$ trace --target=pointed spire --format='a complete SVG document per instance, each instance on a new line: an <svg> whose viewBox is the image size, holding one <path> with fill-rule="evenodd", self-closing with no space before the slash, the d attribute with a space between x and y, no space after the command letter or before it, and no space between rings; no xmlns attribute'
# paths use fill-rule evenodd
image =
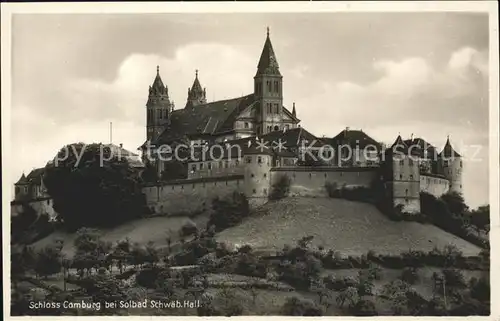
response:
<svg viewBox="0 0 500 321"><path fill-rule="evenodd" d="M401 152L405 152L408 148L408 147L403 140L400 134L399 134L395 141L391 147L391 150L395 151L396 150Z"/></svg>
<svg viewBox="0 0 500 321"><path fill-rule="evenodd" d="M267 29L267 35L266 39L260 58L258 65L257 75L262 74L266 74L281 75L279 71L279 67L270 38L269 33L269 26Z"/></svg>
<svg viewBox="0 0 500 321"><path fill-rule="evenodd" d="M201 104L205 104L206 102L206 90L202 88L201 84L198 77L198 69L196 69L195 72L195 79L191 88L188 88L188 100L186 106L195 106Z"/></svg>
<svg viewBox="0 0 500 321"><path fill-rule="evenodd" d="M296 117L296 113L295 102L293 102L293 106L292 113L293 117Z"/></svg>
<svg viewBox="0 0 500 321"><path fill-rule="evenodd" d="M452 144L451 146L449 135L447 135L447 140L443 149L439 156L443 157L444 156L446 158L461 157L461 155L453 149Z"/></svg>
<svg viewBox="0 0 500 321"><path fill-rule="evenodd" d="M21 178L20 176L20 179L14 184L16 185L20 185L29 183L28 182L28 181L23 171Z"/></svg>
<svg viewBox="0 0 500 321"><path fill-rule="evenodd" d="M190 91L191 95L197 95L195 96L201 95L203 94L203 90L199 80L198 77L198 69L196 69L195 72L195 79L192 86Z"/></svg>
<svg viewBox="0 0 500 321"><path fill-rule="evenodd" d="M159 65L157 65L157 71L156 76L152 85L150 88L150 93L154 95L163 94L168 94L167 90L168 90L166 86L164 84L160 76L159 69Z"/></svg>

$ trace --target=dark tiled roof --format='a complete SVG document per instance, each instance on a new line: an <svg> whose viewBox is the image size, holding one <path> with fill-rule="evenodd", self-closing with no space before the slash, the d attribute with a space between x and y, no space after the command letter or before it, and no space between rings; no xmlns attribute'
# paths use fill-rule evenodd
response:
<svg viewBox="0 0 500 321"><path fill-rule="evenodd" d="M280 75L278 62L277 61L270 38L268 33L259 61L258 66L257 74L269 74Z"/></svg>
<svg viewBox="0 0 500 321"><path fill-rule="evenodd" d="M455 151L451 145L449 138L448 138L442 152L438 155L441 157L451 158L454 157L461 157L459 153Z"/></svg>
<svg viewBox="0 0 500 321"><path fill-rule="evenodd" d="M157 74L151 87L150 88L150 94L157 95L163 95L168 94L168 89L164 84L160 76L159 71L159 67L157 67Z"/></svg>
<svg viewBox="0 0 500 321"><path fill-rule="evenodd" d="M190 91L191 94L197 96L195 95L199 95L203 94L203 90L198 78L198 74L196 72L196 76Z"/></svg>
<svg viewBox="0 0 500 321"><path fill-rule="evenodd" d="M28 181L25 175L24 176L24 172L21 177L19 179L15 184L15 185L19 185L28 184Z"/></svg>
<svg viewBox="0 0 500 321"><path fill-rule="evenodd" d="M233 129L233 124L235 119L243 110L254 102L254 96L252 94L242 97L226 100L213 102L188 108L172 111L170 123L157 140L156 144L165 144L180 140L190 136L211 135L215 133Z"/></svg>
<svg viewBox="0 0 500 321"><path fill-rule="evenodd" d="M301 127L295 128L283 131L274 131L262 136L261 139L269 143L270 146L278 144L280 140L284 147L288 148L292 148L301 147L303 140L306 147L319 147L325 144L323 140L318 138L306 130Z"/></svg>
<svg viewBox="0 0 500 321"><path fill-rule="evenodd" d="M400 135L399 134L395 141L387 151L392 152L397 152L402 153L406 155L408 152L408 147L402 139Z"/></svg>
<svg viewBox="0 0 500 321"><path fill-rule="evenodd" d="M410 149L412 154L417 155L423 157L424 155L424 151L428 151L427 152L428 157L432 157L433 155L437 155L436 150L434 146L423 139L421 138L416 138L412 139L406 140L404 142L408 147Z"/></svg>
<svg viewBox="0 0 500 321"><path fill-rule="evenodd" d="M347 145L353 147L359 146L359 148L364 148L370 145L376 146L379 151L382 147L381 144L369 136L361 130L352 130L344 130L334 137L329 140L331 145L334 146Z"/></svg>
<svg viewBox="0 0 500 321"><path fill-rule="evenodd" d="M37 185L41 184L41 179L45 172L45 167L41 167L43 168L38 168L31 171L26 178L29 183L32 184L37 184Z"/></svg>

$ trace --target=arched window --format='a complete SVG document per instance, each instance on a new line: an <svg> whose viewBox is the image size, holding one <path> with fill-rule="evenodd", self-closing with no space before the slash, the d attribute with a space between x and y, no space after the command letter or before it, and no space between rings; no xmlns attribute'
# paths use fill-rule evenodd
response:
<svg viewBox="0 0 500 321"><path fill-rule="evenodd" d="M278 125L277 127L276 125L274 128L275 131L278 131L279 129Z"/></svg>

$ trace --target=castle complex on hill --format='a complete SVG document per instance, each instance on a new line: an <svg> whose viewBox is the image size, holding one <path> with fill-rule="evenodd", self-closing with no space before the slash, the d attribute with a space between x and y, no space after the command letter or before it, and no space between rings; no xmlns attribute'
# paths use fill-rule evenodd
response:
<svg viewBox="0 0 500 321"><path fill-rule="evenodd" d="M236 189L245 193L250 200L259 203L265 202L275 180L282 174L291 177L291 195L316 196L325 194L325 184L329 182L342 186L370 186L375 179L383 180L387 197L392 199L394 206L401 204L405 212L418 212L420 208L420 192L425 191L438 196L450 191L462 193L461 179L463 163L460 156L452 147L449 140L439 154L436 148L421 138L403 140L400 135L389 149L360 130L351 130L347 128L333 138L318 138L300 126L294 103L291 112L283 105L283 77L270 39L269 28L254 79L254 92L245 96L221 101L207 102L206 89L201 86L197 70L193 85L189 90L184 109L174 110L168 95L168 88L164 84L157 69L156 77L149 89L149 95L146 106L147 122L147 140L142 147L144 161L154 165L160 178L174 161L184 163L184 177L145 187L146 194L155 211L168 211L174 208L195 207L230 190Z"/></svg>
<svg viewBox="0 0 500 321"><path fill-rule="evenodd" d="M210 206L211 200L236 191L244 193L252 205L265 204L274 184L283 174L290 178L290 196L318 197L327 195L325 185L329 183L340 187L371 186L375 180L382 181L386 196L394 206L400 205L405 212L411 213L420 212L420 192L425 191L438 197L450 191L462 193L462 178L463 162L461 156L452 148L449 138L441 152L422 138L412 138L404 141L400 135L388 149L362 131L346 128L333 138L317 137L299 125L299 121L294 103L291 111L283 105L283 80L268 30L267 35L253 81L254 91L246 96L221 101L207 102L205 89L201 85L197 70L193 86L189 88L185 108L176 110L169 97L168 88L162 81L158 66L154 81L150 87L146 107L146 142L140 147L145 165L154 166L160 181L146 183L143 188L149 208L154 212L171 214L202 210ZM175 178L167 176L170 168L182 169ZM22 177L16 185L16 194L27 183Z"/></svg>

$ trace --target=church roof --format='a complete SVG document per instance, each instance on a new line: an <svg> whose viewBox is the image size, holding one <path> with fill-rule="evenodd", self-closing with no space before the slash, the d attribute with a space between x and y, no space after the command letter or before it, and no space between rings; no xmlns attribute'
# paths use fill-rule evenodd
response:
<svg viewBox="0 0 500 321"><path fill-rule="evenodd" d="M161 94L167 94L167 89L163 82L159 73L159 66L157 66L157 73L153 83L151 87L150 88L150 94L158 95Z"/></svg>
<svg viewBox="0 0 500 321"><path fill-rule="evenodd" d="M266 40L259 60L257 74L268 74L281 75L279 71L279 67L269 35L269 28L268 28Z"/></svg>
<svg viewBox="0 0 500 321"><path fill-rule="evenodd" d="M160 144L169 143L185 138L189 136L210 135L227 130L232 130L234 121L240 113L254 102L254 96L252 94L242 97L226 100L211 102L206 104L194 106L190 108L186 108L173 111L170 119L170 123L159 137L157 141L152 143Z"/></svg>
<svg viewBox="0 0 500 321"><path fill-rule="evenodd" d="M191 94L201 94L203 93L203 89L198 78L198 71L196 71L196 74L195 79L191 88Z"/></svg>
<svg viewBox="0 0 500 321"><path fill-rule="evenodd" d="M459 153L455 151L451 145L449 138L450 137L448 137L445 145L442 151L439 155L441 157L451 158L454 157L461 157Z"/></svg>
<svg viewBox="0 0 500 321"><path fill-rule="evenodd" d="M19 179L15 184L15 185L19 185L28 184L28 181L24 173L23 173Z"/></svg>
<svg viewBox="0 0 500 321"><path fill-rule="evenodd" d="M342 131L333 138L329 140L331 145L335 147L335 146L346 145L353 147L359 146L359 148L364 148L369 145L374 146L379 150L382 148L381 144L372 138L361 130L355 130L347 129Z"/></svg>

